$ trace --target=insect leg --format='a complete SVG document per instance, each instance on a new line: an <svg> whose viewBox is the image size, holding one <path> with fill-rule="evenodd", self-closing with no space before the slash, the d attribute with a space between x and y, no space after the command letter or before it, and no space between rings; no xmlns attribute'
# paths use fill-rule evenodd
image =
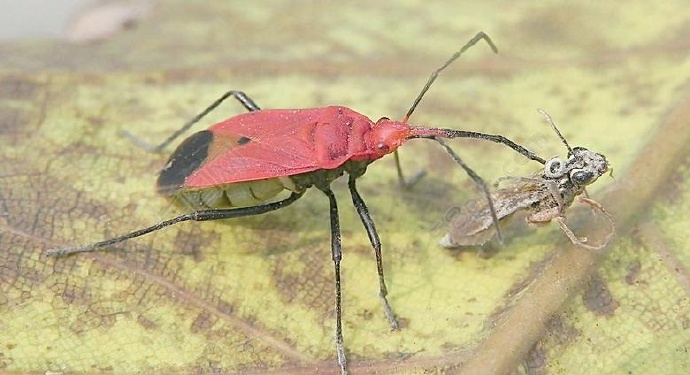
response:
<svg viewBox="0 0 690 375"><path fill-rule="evenodd" d="M411 189L414 185L426 175L426 171L422 169L418 170L408 179L406 179L403 173L402 169L398 150L394 150L394 156L395 162L398 178L399 184L402 189L405 190Z"/></svg>
<svg viewBox="0 0 690 375"><path fill-rule="evenodd" d="M244 92L240 91L231 90L222 96L221 98L225 97L227 95L231 95L243 105L247 111L251 112L260 110L260 108L252 99L247 96ZM217 101L221 99L219 97Z"/></svg>
<svg viewBox="0 0 690 375"><path fill-rule="evenodd" d="M608 219L610 223L611 229L609 233L602 243L594 249L596 250L600 249L606 246L613 236L616 230L615 220L611 214L598 202L594 200L587 197L580 196L579 199L581 202L587 204L591 206L593 210L598 209Z"/></svg>
<svg viewBox="0 0 690 375"><path fill-rule="evenodd" d="M385 314L392 329L397 330L399 326L391 307L387 299L387 288L385 283L380 239L376 230L375 225L368 211L368 209L364 201L361 197L356 188L356 178L351 175L348 184L352 197L354 205L366 230L368 236L375 253L379 283L379 293Z"/></svg>
<svg viewBox="0 0 690 375"><path fill-rule="evenodd" d="M74 253L89 252L93 251L126 241L185 221L203 221L233 218L256 215L261 214L279 209L289 205L301 197L303 192L297 193L293 192L289 197L283 200L257 206L228 209L218 209L198 211L186 214L164 221L158 223L149 227L137 230L130 233L88 245L54 249L49 249L44 253L48 256L60 256Z"/></svg>
<svg viewBox="0 0 690 375"><path fill-rule="evenodd" d="M501 245L503 242L503 237L500 228L499 222L494 203L487 185L484 180L465 163L461 159L444 140L436 137L429 138L437 142L442 146L455 162L463 168L469 176L482 190L487 200L490 210L494 226L496 230L498 240Z"/></svg>
<svg viewBox="0 0 690 375"><path fill-rule="evenodd" d="M613 218L604 208L601 204L591 199L580 196L579 200L584 203L590 205L593 209L597 209L605 215L611 224L611 230L603 242L597 245L590 245L585 243L586 239L584 241L576 237L570 228L566 225L564 216L557 217L556 219L561 229L571 241L575 245L591 250L599 250L605 247L613 236L615 232L615 222Z"/></svg>
<svg viewBox="0 0 690 375"><path fill-rule="evenodd" d="M334 264L335 280L335 294L336 300L335 304L336 322L335 343L338 363L341 370L341 374L347 374L347 363L344 346L344 341L342 331L342 314L341 291L341 281L340 266L342 258L342 253L341 236L337 203L335 196L329 186L316 186L329 198L331 233L331 241L332 259Z"/></svg>
<svg viewBox="0 0 690 375"><path fill-rule="evenodd" d="M200 113L195 116L184 124L181 128L176 131L160 144L156 146L142 140L138 137L127 131L120 131L120 134L139 146L151 152L160 152L171 143L195 124L215 109L228 98L232 97L239 101L249 112L261 110L256 103L243 92L234 90L232 90L227 92L217 99L210 105Z"/></svg>
<svg viewBox="0 0 690 375"><path fill-rule="evenodd" d="M430 76L428 80L416 98L406 114L402 122L407 122L424 96L440 73L444 70L462 55L466 50L475 45L479 41L484 40L490 47L494 53L498 53L498 49L488 35L483 32L478 32L475 36L468 41L461 49L456 52L441 66L434 71ZM405 180L402 170L398 150L395 150L394 155L399 182L403 189L409 189L425 175L425 171L421 170L417 171L409 180Z"/></svg>
<svg viewBox="0 0 690 375"><path fill-rule="evenodd" d="M578 238L567 225L563 216L559 216L555 218L561 229L574 245L582 247L591 250L598 250L604 247L605 243L600 245L594 246L586 244L586 238L582 239Z"/></svg>

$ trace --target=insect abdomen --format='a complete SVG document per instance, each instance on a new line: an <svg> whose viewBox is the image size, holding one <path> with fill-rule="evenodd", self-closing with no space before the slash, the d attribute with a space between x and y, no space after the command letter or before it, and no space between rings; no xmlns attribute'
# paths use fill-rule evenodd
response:
<svg viewBox="0 0 690 375"><path fill-rule="evenodd" d="M288 178L272 178L260 180L236 183L201 189L189 190L181 190L169 197L178 203L196 209L222 208L243 207L257 206L272 198L285 189L295 189Z"/></svg>

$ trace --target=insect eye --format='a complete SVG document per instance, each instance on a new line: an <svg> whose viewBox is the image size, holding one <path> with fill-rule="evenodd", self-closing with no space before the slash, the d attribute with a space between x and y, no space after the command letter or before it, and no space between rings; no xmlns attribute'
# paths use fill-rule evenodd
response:
<svg viewBox="0 0 690 375"><path fill-rule="evenodd" d="M566 163L558 157L556 157L547 161L545 165L544 173L545 177L552 178L556 178L562 176L564 172L566 167Z"/></svg>
<svg viewBox="0 0 690 375"><path fill-rule="evenodd" d="M571 182L577 186L583 186L591 184L596 178L595 174L592 172L581 170L574 170L570 175Z"/></svg>
<svg viewBox="0 0 690 375"><path fill-rule="evenodd" d="M383 152L388 152L390 148L388 145L383 142L379 142L376 146L377 150Z"/></svg>

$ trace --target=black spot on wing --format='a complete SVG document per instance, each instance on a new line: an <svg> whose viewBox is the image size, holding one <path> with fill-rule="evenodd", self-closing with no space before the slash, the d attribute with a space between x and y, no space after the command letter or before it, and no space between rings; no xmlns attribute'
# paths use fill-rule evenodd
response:
<svg viewBox="0 0 690 375"><path fill-rule="evenodd" d="M182 187L186 178L194 172L204 163L208 156L209 148L213 141L213 133L207 130L204 130L194 134L183 141L174 151L165 166L160 172L157 182L158 192L164 195L173 195Z"/></svg>
<svg viewBox="0 0 690 375"><path fill-rule="evenodd" d="M248 143L252 140L250 138L243 136L237 140L237 142L239 145L243 145Z"/></svg>

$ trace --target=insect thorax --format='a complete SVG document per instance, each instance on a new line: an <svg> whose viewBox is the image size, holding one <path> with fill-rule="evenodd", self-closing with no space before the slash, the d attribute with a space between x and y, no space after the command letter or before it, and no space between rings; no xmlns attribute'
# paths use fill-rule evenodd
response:
<svg viewBox="0 0 690 375"><path fill-rule="evenodd" d="M295 175L289 177L296 187L297 191L302 191L310 187L315 186L318 188L326 188L335 180L341 176L346 172L354 178L357 178L364 174L368 165L373 161L371 160L364 160L356 161L350 160L335 169L322 169L301 174Z"/></svg>
<svg viewBox="0 0 690 375"><path fill-rule="evenodd" d="M540 183L542 185L543 193L542 197L534 202L529 208L534 212L538 212L557 207L564 209L572 204L576 196L582 194L584 188L582 187L575 186L566 174L558 178L550 178L543 176Z"/></svg>

